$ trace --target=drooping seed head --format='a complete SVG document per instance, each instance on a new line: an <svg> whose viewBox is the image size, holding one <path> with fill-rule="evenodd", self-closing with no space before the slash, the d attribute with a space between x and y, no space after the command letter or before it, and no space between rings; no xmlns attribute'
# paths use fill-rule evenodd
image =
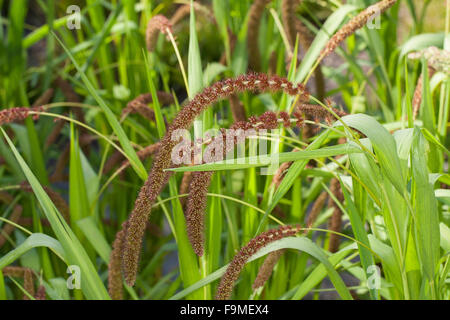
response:
<svg viewBox="0 0 450 320"><path fill-rule="evenodd" d="M122 224L122 229L117 232L115 239L113 243L108 266L108 291L111 299L116 300L123 300L123 280L121 269L121 257L123 249L123 243L125 232L126 227L126 223Z"/></svg>
<svg viewBox="0 0 450 320"><path fill-rule="evenodd" d="M252 289L255 290L261 287L263 287L270 277L273 271L275 266L283 254L286 250L287 249L282 249L269 253L267 257L264 261L258 272L257 276L252 286Z"/></svg>
<svg viewBox="0 0 450 320"><path fill-rule="evenodd" d="M328 206L333 209L333 212L330 221L329 225L329 229L335 232L340 232L342 223L342 211L334 200L330 196ZM344 199L339 180L335 178L333 178L330 183L330 190L337 200L342 203ZM329 251L333 253L337 251L339 247L340 240L340 236L331 232L329 242Z"/></svg>
<svg viewBox="0 0 450 320"><path fill-rule="evenodd" d="M259 32L260 24L265 7L272 0L255 0L250 8L249 12L249 16L247 28L247 39L249 62L249 66L251 70L256 71L260 71L261 67L261 54L260 54L258 41L259 37Z"/></svg>
<svg viewBox="0 0 450 320"><path fill-rule="evenodd" d="M156 46L156 41L157 43L159 33L167 34L167 28L172 33L172 25L166 17L162 15L156 15L151 18L147 25L146 32L146 40L147 48L149 52L153 52Z"/></svg>
<svg viewBox="0 0 450 320"><path fill-rule="evenodd" d="M315 222L319 214L323 208L326 200L328 196L327 192L323 191L317 198L313 205L309 214L307 220L306 224L307 228L311 228Z"/></svg>
<svg viewBox="0 0 450 320"><path fill-rule="evenodd" d="M24 272L24 288L27 293L31 296L34 296L35 292L33 276L33 273L31 269L27 268L26 268ZM29 296L25 294L24 295L23 299L26 300L30 300Z"/></svg>
<svg viewBox="0 0 450 320"><path fill-rule="evenodd" d="M202 256L204 249L204 217L207 201L207 194L213 172L204 171L206 172L194 172L192 178L190 185L190 190L186 210L186 219L188 238L195 252L198 256Z"/></svg>
<svg viewBox="0 0 450 320"><path fill-rule="evenodd" d="M261 249L271 243L286 237L293 236L299 231L299 227L286 226L282 226L278 228L266 231L249 241L235 256L227 268L225 273L222 277L216 293L216 300L228 300L231 296L233 287L246 263L251 257Z"/></svg>
<svg viewBox="0 0 450 320"><path fill-rule="evenodd" d="M331 37L322 51L320 55L318 60L319 62L332 52L348 37L364 26L369 20L377 15L382 13L395 4L398 0L383 0L367 8L354 17Z"/></svg>

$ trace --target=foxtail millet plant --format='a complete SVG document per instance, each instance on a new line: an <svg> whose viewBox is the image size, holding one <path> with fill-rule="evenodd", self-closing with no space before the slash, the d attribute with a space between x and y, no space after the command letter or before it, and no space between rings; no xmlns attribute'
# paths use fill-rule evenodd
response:
<svg viewBox="0 0 450 320"><path fill-rule="evenodd" d="M249 259L262 248L273 242L283 238L293 236L298 233L300 227L286 226L280 226L279 228L267 230L249 241L234 257L228 266L225 273L222 277L215 296L216 300L226 300L230 299L235 282L237 281L242 270Z"/></svg>
<svg viewBox="0 0 450 320"><path fill-rule="evenodd" d="M146 40L147 50L152 53L155 49L159 34L159 33L166 34L168 29L172 33L173 33L172 29L172 25L168 19L163 15L156 15L151 18L147 25L146 32Z"/></svg>
<svg viewBox="0 0 450 320"><path fill-rule="evenodd" d="M369 20L377 14L381 14L395 4L398 0L383 0L365 9L358 14L354 17L334 34L327 43L323 49L316 63L320 63L323 59L331 53L348 37L353 34L359 29L363 27Z"/></svg>
<svg viewBox="0 0 450 320"><path fill-rule="evenodd" d="M126 281L129 285L133 285L135 281L137 273L139 257L146 224L153 204L168 179L168 174L163 171L170 167L172 149L179 142L172 139L172 133L178 129L186 129L190 127L196 117L207 108L222 99L227 98L236 93L247 91L258 91L262 92L273 91L282 91L290 95L299 95L303 101L309 101L309 95L302 84L295 85L284 78L277 76L269 76L262 74L251 73L232 79L228 79L217 82L211 86L206 88L198 94L185 106L178 113L161 141L161 146L154 162L148 178L141 189L135 203L135 206L129 218L125 240L123 256L123 268Z"/></svg>

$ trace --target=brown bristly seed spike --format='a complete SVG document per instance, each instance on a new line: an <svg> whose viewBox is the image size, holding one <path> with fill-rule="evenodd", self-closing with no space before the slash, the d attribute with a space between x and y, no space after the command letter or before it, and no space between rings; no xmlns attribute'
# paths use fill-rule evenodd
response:
<svg viewBox="0 0 450 320"><path fill-rule="evenodd" d="M309 214L307 220L306 224L307 228L311 228L315 222L319 214L323 208L328 197L328 193L324 191L317 197L317 198L313 205Z"/></svg>
<svg viewBox="0 0 450 320"><path fill-rule="evenodd" d="M40 107L30 107L32 108L24 107L16 107L8 109L1 110L0 113L0 126L2 125L11 123L20 122L26 119L30 114L30 112L39 112L43 111L44 107L38 106ZM33 120L37 120L39 116L38 114L33 114Z"/></svg>
<svg viewBox="0 0 450 320"><path fill-rule="evenodd" d="M331 37L322 51L319 57L318 62L322 61L325 57L335 50L344 40L366 24L370 18L374 17L374 15L382 13L395 4L398 0L383 0L367 8L354 17Z"/></svg>
<svg viewBox="0 0 450 320"><path fill-rule="evenodd" d="M229 97L233 94L246 91L258 91L262 92L273 91L282 91L290 95L305 95L304 86L299 85L295 85L284 78L277 76L270 77L265 74L250 73L238 77L217 82L211 86L206 88L198 94L185 106L178 113L162 139L160 148L154 162L148 178L142 187L135 202L135 206L128 220L128 226L125 239L123 258L123 267L124 275L128 285L132 286L135 281L141 249L144 234L151 208L160 192L168 179L168 175L164 170L170 167L172 150L179 141L172 141L172 133L178 129L186 129L190 127L197 116L203 111L218 101Z"/></svg>
<svg viewBox="0 0 450 320"><path fill-rule="evenodd" d="M189 188L190 182L191 184L193 172L189 171L185 171L187 172L184 172L182 180L180 185L179 192L180 195L187 194L188 194ZM185 197L181 197L180 200L180 202L183 208L184 208L187 201L187 198Z"/></svg>
<svg viewBox="0 0 450 320"><path fill-rule="evenodd" d="M261 249L271 243L286 237L293 236L299 231L300 227L282 226L281 227L264 232L249 241L234 257L226 269L225 273L222 277L215 296L216 300L228 300L231 296L233 287L246 263L251 257Z"/></svg>
<svg viewBox="0 0 450 320"><path fill-rule="evenodd" d="M287 249L282 249L269 253L267 257L264 261L259 270L251 289L255 290L261 287L263 287L270 277L273 271L275 266L283 254L286 250Z"/></svg>
<svg viewBox="0 0 450 320"><path fill-rule="evenodd" d="M122 117L126 116L131 113L138 113L150 121L154 121L155 117L153 109L150 108L146 105L153 102L152 94L146 93L138 96L129 102L126 107L122 111ZM172 95L168 93L162 91L158 91L157 94L158 100L161 106L167 106L174 103L174 99Z"/></svg>
<svg viewBox="0 0 450 320"><path fill-rule="evenodd" d="M342 223L342 211L332 198L329 198L328 207L333 208L333 212L329 224L329 230L336 232L340 232ZM344 199L344 197L341 190L341 186L339 181L337 178L333 178L330 183L330 189L331 193L335 196L338 201L342 203ZM340 240L340 236L334 233L330 233L329 244L329 251L333 253L338 251Z"/></svg>
<svg viewBox="0 0 450 320"><path fill-rule="evenodd" d="M24 272L24 288L27 293L31 296L34 296L35 292L33 276L33 273L31 269L27 268L26 268ZM24 295L23 299L26 300L30 300L29 296L25 294Z"/></svg>
<svg viewBox="0 0 450 320"><path fill-rule="evenodd" d="M291 127L290 117L288 113L284 111L283 111L279 113L280 118L283 120L283 125L286 129L287 128Z"/></svg>
<svg viewBox="0 0 450 320"><path fill-rule="evenodd" d="M18 266L8 266L6 267L5 267L1 270L4 276L15 277L19 278L23 278L26 268Z"/></svg>
<svg viewBox="0 0 450 320"><path fill-rule="evenodd" d="M105 174L112 170L120 161L123 168L123 170L130 166L130 164L129 160L124 160L121 162L122 159L124 159L124 155L120 152L116 150L111 156L107 162L104 167L103 173ZM141 161L145 160L153 155L158 152L158 151L160 144L159 142L152 144L136 152L136 153L138 157Z"/></svg>
<svg viewBox="0 0 450 320"><path fill-rule="evenodd" d="M172 33L173 33L172 29L172 25L168 19L163 15L154 15L150 20L147 25L146 32L146 42L147 48L149 52L154 52L158 38L159 33L167 34L167 28Z"/></svg>
<svg viewBox="0 0 450 320"><path fill-rule="evenodd" d="M420 107L421 107L423 90L423 79L424 75L422 74L421 74L417 82L413 97L413 104L412 102L413 108L413 120L416 120L419 113ZM433 76L436 71L435 69L429 66L428 67L428 75L430 80L432 76Z"/></svg>
<svg viewBox="0 0 450 320"><path fill-rule="evenodd" d="M41 285L38 288L38 289L35 295L35 299L38 300L46 300L46 291L45 286Z"/></svg>
<svg viewBox="0 0 450 320"><path fill-rule="evenodd" d="M112 300L123 300L123 278L121 270L121 259L123 248L123 242L125 234L126 227L126 223L122 223L122 229L117 232L115 239L113 243L108 266L108 292Z"/></svg>
<svg viewBox="0 0 450 320"><path fill-rule="evenodd" d="M247 39L249 62L249 66L251 70L256 71L260 71L261 66L261 55L259 49L259 44L258 44L260 24L264 10L267 4L271 2L271 0L255 0L250 8L247 29Z"/></svg>
<svg viewBox="0 0 450 320"><path fill-rule="evenodd" d="M170 21L171 25L175 27L177 24L187 16L190 15L190 4L186 4L178 7L177 9L170 19ZM193 2L193 7L195 11L196 15L198 13L202 14L211 21L211 22L216 23L214 15L208 8L196 2Z"/></svg>
<svg viewBox="0 0 450 320"><path fill-rule="evenodd" d="M204 171L206 172L194 172L192 178L190 185L190 190L187 203L186 212L186 221L188 237L194 251L198 256L202 256L204 251L204 217L207 201L207 194L213 172Z"/></svg>
<svg viewBox="0 0 450 320"><path fill-rule="evenodd" d="M273 185L275 189L278 188L282 181L288 170L291 166L293 162L285 162L281 164L273 176L271 184ZM291 152L295 152L300 151L297 149L295 149Z"/></svg>

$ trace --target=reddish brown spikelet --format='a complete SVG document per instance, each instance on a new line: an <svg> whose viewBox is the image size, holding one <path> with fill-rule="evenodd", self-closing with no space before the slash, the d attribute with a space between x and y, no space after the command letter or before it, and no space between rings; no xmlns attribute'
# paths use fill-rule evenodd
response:
<svg viewBox="0 0 450 320"><path fill-rule="evenodd" d="M335 232L341 232L342 216L342 212L338 205L337 205L330 196L328 205L334 209L331 218L329 225L329 229ZM340 184L338 179L333 178L330 183L330 190L339 202L343 203L344 197L342 193ZM339 247L340 236L331 232L329 242L329 251L333 253L337 251Z"/></svg>
<svg viewBox="0 0 450 320"><path fill-rule="evenodd" d="M251 70L256 71L260 71L261 57L258 44L260 23L266 5L272 1L270 0L255 0L252 5L249 11L249 18L247 28L247 41L249 57L249 66Z"/></svg>
<svg viewBox="0 0 450 320"><path fill-rule="evenodd" d="M417 117L421 106L422 101L423 85L423 74L421 74L419 78L414 92L413 99L413 117L414 121ZM430 79L433 76L436 71L435 69L429 66L428 67L428 74Z"/></svg>
<svg viewBox="0 0 450 320"><path fill-rule="evenodd" d="M127 168L130 164L128 160L123 160L124 156L121 152L117 151L111 155L111 156L106 163L103 170L104 173L107 173L113 169L118 163L122 161L122 165L123 169ZM144 160L155 154L158 150L160 145L159 141L158 143L152 144L140 150L136 153L140 160Z"/></svg>
<svg viewBox="0 0 450 320"><path fill-rule="evenodd" d="M5 224L2 230L0 230L0 248L4 245L8 237L13 231L15 228L15 226L9 223L5 223ZM18 223L19 220L22 214L23 209L21 205L16 205L13 210L9 219L11 221L14 223Z"/></svg>
<svg viewBox="0 0 450 320"><path fill-rule="evenodd" d="M195 252L198 256L203 256L204 246L204 214L207 202L207 194L213 172L209 172L194 172L190 186L190 190L187 203L186 214L187 233L188 233L189 240Z"/></svg>
<svg viewBox="0 0 450 320"><path fill-rule="evenodd" d="M38 289L35 295L35 299L38 300L46 300L46 290L44 286L42 285L41 284L38 288Z"/></svg>
<svg viewBox="0 0 450 320"><path fill-rule="evenodd" d="M323 191L317 198L313 205L309 214L308 217L306 224L307 228L311 228L312 226L315 222L319 214L323 208L325 204L325 202L328 197L328 196L327 192Z"/></svg>
<svg viewBox="0 0 450 320"><path fill-rule="evenodd" d="M337 32L327 43L320 55L318 61L322 60L328 55L336 49L347 37L351 35L356 31L364 26L369 20L377 14L381 14L382 13L395 4L398 0L383 0L367 8L354 17Z"/></svg>
<svg viewBox="0 0 450 320"><path fill-rule="evenodd" d="M1 270L4 276L14 277L19 278L23 278L26 268L17 266L8 266L6 267L5 267Z"/></svg>
<svg viewBox="0 0 450 320"><path fill-rule="evenodd" d="M189 191L189 187L192 180L193 172L189 171L185 171L187 172L184 172L182 180L180 185L179 192L180 195L187 194ZM187 199L188 198L184 197L180 198L180 200L182 207L184 207Z"/></svg>
<svg viewBox="0 0 450 320"><path fill-rule="evenodd" d="M121 258L123 250L123 245L126 227L126 222L122 224L122 228L116 235L115 239L113 243L108 266L108 291L112 300L123 300L123 279L121 269Z"/></svg>
<svg viewBox="0 0 450 320"><path fill-rule="evenodd" d="M181 5L175 12L170 19L170 23L174 26L177 24L187 16L190 14L190 5L188 4L184 5Z"/></svg>
<svg viewBox="0 0 450 320"><path fill-rule="evenodd" d="M231 95L229 100L230 104L230 108L232 113L234 123L235 122L242 121L246 121L246 117L245 110L243 105L239 99L238 95Z"/></svg>
<svg viewBox="0 0 450 320"><path fill-rule="evenodd" d="M275 173L272 179L272 185L276 188L278 188L282 181L288 170L291 166L293 162L285 162L281 164ZM299 150L295 149L292 151L295 152Z"/></svg>
<svg viewBox="0 0 450 320"><path fill-rule="evenodd" d="M216 293L216 300L228 300L231 296L233 287L246 263L251 257L261 249L271 243L286 237L293 236L299 231L299 227L285 226L281 226L281 227L264 232L251 240L235 256L227 268L226 272L222 277Z"/></svg>
<svg viewBox="0 0 450 320"><path fill-rule="evenodd" d="M166 17L162 15L156 15L150 19L147 25L146 32L146 40L147 48L149 52L153 52L155 48L159 33L167 34L167 30L168 28L172 34L172 25Z"/></svg>
<svg viewBox="0 0 450 320"><path fill-rule="evenodd" d="M298 111L300 110L295 110L293 113L293 115L296 119L296 125L298 128L302 128L304 125L304 120L302 112Z"/></svg>
<svg viewBox="0 0 450 320"><path fill-rule="evenodd" d="M151 121L155 121L155 115L153 110L146 105L153 102L152 94L148 93L140 95L134 99L129 102L122 112L122 116L125 116L131 113L138 113L144 117ZM173 96L165 92L159 91L157 95L159 103L163 106L171 105L174 101Z"/></svg>
<svg viewBox="0 0 450 320"><path fill-rule="evenodd" d="M282 16L285 28L288 35L288 39L292 47L296 46L295 45L297 35L299 39L299 45L303 48L303 52L306 53L309 49L314 39L314 36L310 30L305 26L303 22L294 15L295 10L295 6L299 4L302 0L283 0L282 7ZM319 100L323 100L325 93L325 80L320 65L314 70L314 78L317 96ZM298 63L301 63L300 59L297 59ZM291 60L291 57L288 57L288 60Z"/></svg>
<svg viewBox="0 0 450 320"><path fill-rule="evenodd" d="M271 275L275 266L283 254L286 250L282 249L269 253L267 257L264 261L259 270L256 278L252 286L252 289L255 290L261 287L263 287L266 282L267 282Z"/></svg>
<svg viewBox="0 0 450 320"><path fill-rule="evenodd" d="M261 124L257 126L257 128L268 129L274 129L278 128L278 120L277 116L274 112L270 111L265 111L258 119L258 120Z"/></svg>
<svg viewBox="0 0 450 320"><path fill-rule="evenodd" d="M278 63L278 54L276 50L273 50L270 56L268 68L267 74L272 75L277 73Z"/></svg>
<svg viewBox="0 0 450 320"><path fill-rule="evenodd" d="M27 293L31 296L34 296L35 292L33 276L33 273L31 269L27 268L26 268L24 272L24 288ZM29 296L25 294L24 295L23 299L26 300L30 300Z"/></svg>
<svg viewBox="0 0 450 320"><path fill-rule="evenodd" d="M324 120L328 122L332 122L332 121L336 120L336 117L326 109L320 105L307 104L303 103L299 103L297 107L296 106L296 110L306 115L308 118L316 120ZM327 100L328 107L333 110L336 115L340 117L347 115L347 113L343 111L331 107L331 102Z"/></svg>
<svg viewBox="0 0 450 320"><path fill-rule="evenodd" d="M190 15L190 11L191 9L189 4L185 4L187 5L183 5L179 6L173 15L170 19L170 23L174 26L176 25L182 20L189 15ZM198 13L203 15L207 18L215 24L215 20L214 16L210 10L206 7L196 2L193 2L193 7L196 13Z"/></svg>
<svg viewBox="0 0 450 320"><path fill-rule="evenodd" d="M284 111L283 111L279 113L280 118L283 120L283 126L286 128L291 127L290 117L288 113Z"/></svg>
<svg viewBox="0 0 450 320"><path fill-rule="evenodd" d="M161 145L148 178L141 189L135 203L133 211L129 218L124 247L123 260L123 264L125 279L129 285L133 285L136 277L143 236L151 209L151 207L168 179L168 175L163 171L171 165L171 156L172 150L179 141L172 141L172 133L178 129L185 129L189 128L197 116L203 111L213 104L222 99L227 98L234 94L245 91L259 91L263 92L272 91L283 91L290 95L301 95L305 94L304 86L299 85L295 85L284 78L277 76L269 76L262 74L251 73L239 76L237 78L220 81L205 89L194 97L177 115L168 129L165 135L161 141Z"/></svg>
<svg viewBox="0 0 450 320"><path fill-rule="evenodd" d="M2 125L17 122L21 122L27 118L30 114L31 111L37 112L42 111L43 107L35 107L31 108L25 107L13 107L15 108L5 109L0 111L0 125ZM33 120L37 120L39 115L35 114L33 116Z"/></svg>

